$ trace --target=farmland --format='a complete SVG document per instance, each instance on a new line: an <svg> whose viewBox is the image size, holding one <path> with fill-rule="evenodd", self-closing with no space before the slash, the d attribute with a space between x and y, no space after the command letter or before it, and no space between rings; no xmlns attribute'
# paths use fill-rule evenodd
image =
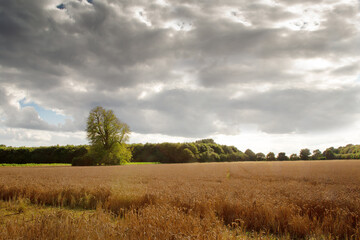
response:
<svg viewBox="0 0 360 240"><path fill-rule="evenodd" d="M180 164L159 164L87 167L53 166L31 167L0 167L0 239L16 239L26 237L30 239L75 239L234 239L254 238L273 239L316 238L333 239L337 238L360 239L360 160L334 161L206 163Z"/></svg>

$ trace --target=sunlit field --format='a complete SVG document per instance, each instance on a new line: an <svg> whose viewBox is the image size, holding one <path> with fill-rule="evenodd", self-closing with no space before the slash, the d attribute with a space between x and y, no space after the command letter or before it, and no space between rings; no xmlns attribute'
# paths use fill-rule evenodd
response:
<svg viewBox="0 0 360 240"><path fill-rule="evenodd" d="M242 239L251 238L274 239L311 239L360 239L360 161L342 161L254 162L186 164L161 164L88 167L53 166L33 167L0 167L0 239L187 239Z"/></svg>

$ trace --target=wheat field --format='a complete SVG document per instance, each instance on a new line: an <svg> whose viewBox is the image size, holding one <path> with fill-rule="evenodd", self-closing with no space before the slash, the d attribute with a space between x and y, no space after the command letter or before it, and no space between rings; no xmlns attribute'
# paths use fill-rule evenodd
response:
<svg viewBox="0 0 360 240"><path fill-rule="evenodd" d="M259 162L172 164L85 167L0 167L0 239L246 239L250 238L261 239L360 239L360 161L352 160L340 161Z"/></svg>

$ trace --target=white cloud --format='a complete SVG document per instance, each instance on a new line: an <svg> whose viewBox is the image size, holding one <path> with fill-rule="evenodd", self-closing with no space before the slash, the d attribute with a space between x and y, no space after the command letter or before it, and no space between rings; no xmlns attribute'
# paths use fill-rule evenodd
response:
<svg viewBox="0 0 360 240"><path fill-rule="evenodd" d="M14 128L0 127L0 144L4 144L8 146L49 146L58 144L63 145L72 145L87 144L86 138L86 134L83 132L62 133L58 132L37 130L25 129Z"/></svg>

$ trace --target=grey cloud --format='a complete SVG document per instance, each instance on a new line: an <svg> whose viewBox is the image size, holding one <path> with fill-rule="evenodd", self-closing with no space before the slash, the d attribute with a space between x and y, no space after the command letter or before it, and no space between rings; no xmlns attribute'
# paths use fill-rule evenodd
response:
<svg viewBox="0 0 360 240"><path fill-rule="evenodd" d="M302 133L312 131L320 131L340 128L351 123L360 111L357 107L360 102L358 95L358 88L348 88L336 90L303 90L299 89L277 90L265 92L250 92L245 96L238 99L230 99L225 90L207 91L198 91L172 90L163 92L145 100L134 108L134 105L123 105L122 113L117 109L119 115L132 122L134 131L148 133L165 132L170 135L192 137L199 137L224 132L236 132L239 126L243 124L256 124L260 130L270 133L280 133L293 132ZM225 123L226 128L216 125L216 122ZM133 114L133 118L128 117Z"/></svg>
<svg viewBox="0 0 360 240"><path fill-rule="evenodd" d="M285 59L277 59L274 61L264 62L260 60L256 61L254 60L250 62L242 61L235 63L232 61L220 61L216 63L210 64L199 71L199 79L204 86L216 86L220 87L226 85L232 84L239 85L243 84L267 82L278 83L301 79L302 76L295 74L286 72L289 62ZM279 64L284 68L279 69Z"/></svg>
<svg viewBox="0 0 360 240"><path fill-rule="evenodd" d="M360 74L360 67L358 63L354 63L356 64L351 64L340 67L337 68L332 71L332 74L337 75L353 75Z"/></svg>
<svg viewBox="0 0 360 240"><path fill-rule="evenodd" d="M289 11L284 8L280 6L272 6L261 3L257 3L251 1L245 10L244 14L247 19L253 24L258 26L262 26L262 27L274 22L274 21L279 22L292 19L295 17L298 17L298 15Z"/></svg>
<svg viewBox="0 0 360 240"><path fill-rule="evenodd" d="M352 5L350 4L339 4L341 5L337 5L335 9L332 11L335 13L339 16L350 19L356 16L357 13L358 15L358 9ZM359 3L358 5L360 5Z"/></svg>
<svg viewBox="0 0 360 240"><path fill-rule="evenodd" d="M205 136L211 133L217 132L217 127L213 124L216 119L216 114L222 106L221 100L223 100L220 96L218 97L209 92L180 90L173 89L175 90L164 91L151 97L139 103L140 113L143 116L141 124L143 132L155 133L158 132L165 132L170 135L192 137L201 136L199 137ZM152 122L158 122L153 130ZM149 122L151 125L147 126Z"/></svg>
<svg viewBox="0 0 360 240"><path fill-rule="evenodd" d="M94 1L92 5L79 1L66 1L64 10L44 8L47 1L15 1L5 0L0 2L0 84L12 85L25 91L26 97L47 108L59 109L74 119L61 126L50 126L39 119L34 109L28 108L18 110L7 104L1 105L7 126L58 131L85 130L86 116L91 108L98 105L113 109L123 121L128 122L133 130L140 133L160 133L169 135L198 137L218 133L234 132L238 125L252 123L267 132L299 132L335 128L355 121L354 110L358 101L356 92L345 88L341 90L321 90L304 83L307 72L293 73L293 60L300 59L321 58L335 62L344 58L357 58L359 54L359 31L354 22L359 18L350 5L338 4L332 10L323 13L325 20L317 31L293 31L284 27L275 27L273 24L302 17L288 11L286 6L296 4L309 4L315 1L279 1L280 5L275 6L265 5L257 1L169 1L170 6L162 6L146 1ZM358 73L358 64L324 70L328 77L335 78ZM251 22L251 26L236 22L218 14L222 6ZM139 5L143 15L152 25L148 26L132 15L132 9ZM177 31L171 27L163 28L169 21L186 25L189 31ZM264 84L270 85L270 90L262 93L248 90L249 85L258 86ZM230 98L239 90L247 92L245 96L235 100ZM163 89L159 92L149 90L153 84L162 84ZM77 89L69 83L80 84L84 89ZM302 90L298 88L297 82L307 86ZM138 97L147 90L149 94L143 98ZM3 102L9 102L8 96L3 95ZM294 87L284 91L282 85Z"/></svg>
<svg viewBox="0 0 360 240"><path fill-rule="evenodd" d="M300 132L318 131L322 130L338 128L350 124L359 112L358 106L360 102L358 94L359 88L353 88L334 90L307 90L293 89L273 91L259 94L254 94L234 102L234 106L238 107L239 111L250 109L255 115L250 115L248 119L241 120L257 123L262 131L273 133Z"/></svg>
<svg viewBox="0 0 360 240"><path fill-rule="evenodd" d="M124 80L118 77L127 66L133 66L139 62L145 63L149 60L158 58L165 51L167 45L164 31L160 30L149 31L140 22L117 16L113 9L107 5L99 3L94 4L94 10L83 11L77 2L69 3L68 9L61 14L69 14L73 21L62 23L57 22L50 17L50 13L45 13L41 6L25 2L21 5L12 4L4 5L8 2L2 2L2 9L10 9L18 14L14 16L9 13L2 16L4 22L13 25L19 24L21 27L12 26L14 34L10 35L6 32L1 32L0 39L2 46L8 46L0 50L0 64L17 68L31 72L40 72L43 76L46 72L52 77L67 77L66 68L74 68L82 72L85 76L90 75L92 70L100 67L100 71L108 73L105 77L100 75L93 81L97 83L99 79L112 79L114 84L121 86L130 84L134 85L136 82ZM52 84L58 84L60 78ZM105 84L98 84L99 88ZM115 73L112 69L118 69ZM12 36L16 39L13 42Z"/></svg>
<svg viewBox="0 0 360 240"><path fill-rule="evenodd" d="M52 128L47 123L40 119L38 114L34 108L30 107L25 107L20 110L15 112L7 112L7 119L5 123L7 126L15 128L36 129L45 130L49 130Z"/></svg>

